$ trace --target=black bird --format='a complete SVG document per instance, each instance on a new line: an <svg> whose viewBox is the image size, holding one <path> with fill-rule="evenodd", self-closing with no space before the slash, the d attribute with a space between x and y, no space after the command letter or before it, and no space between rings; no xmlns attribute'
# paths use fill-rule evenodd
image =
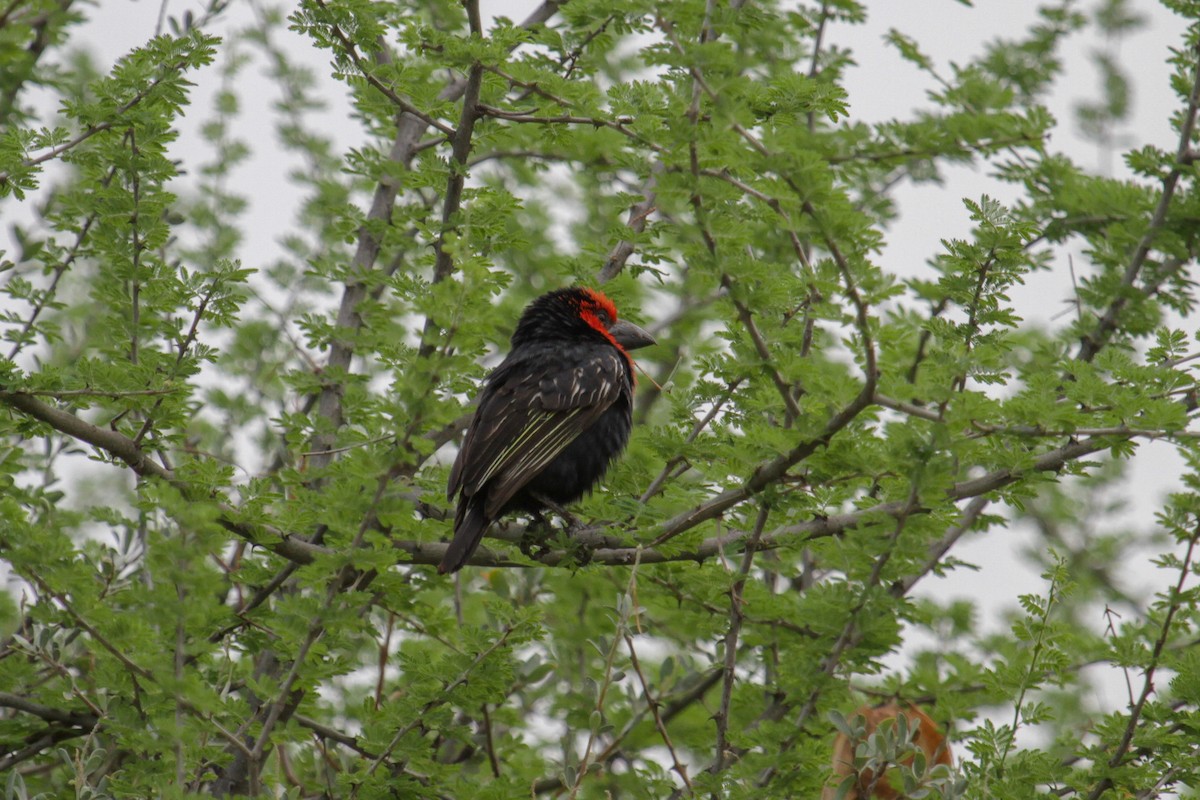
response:
<svg viewBox="0 0 1200 800"><path fill-rule="evenodd" d="M629 351L656 343L647 332L627 321L618 320L615 306L603 293L587 288L566 288L544 294L526 307L511 339L512 351L485 380L476 412L451 471L448 484L448 499L458 498L453 538L440 564L438 573L457 572L473 554L491 522L510 511L538 512L573 502L590 490L625 447L630 436L634 375Z"/></svg>

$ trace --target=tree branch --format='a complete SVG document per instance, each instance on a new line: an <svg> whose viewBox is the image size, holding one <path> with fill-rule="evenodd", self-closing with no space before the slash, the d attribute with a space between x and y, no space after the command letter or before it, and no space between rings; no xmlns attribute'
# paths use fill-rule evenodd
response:
<svg viewBox="0 0 1200 800"><path fill-rule="evenodd" d="M1120 316L1129 299L1128 290L1132 288L1146 262L1155 239L1165 224L1174 194L1184 170L1191 172L1192 140L1200 107L1200 58L1198 58L1186 112L1180 127L1180 135L1175 164L1163 180L1162 192L1149 224L1133 253L1124 273L1116 295L1092 332L1082 336L1076 358L1083 361L1091 361L1097 354L1117 327Z"/></svg>
<svg viewBox="0 0 1200 800"><path fill-rule="evenodd" d="M1119 768L1129 751L1146 703L1155 690L1154 679L1170 633L1173 619L1184 603L1183 594L1184 585L1192 571L1193 558L1197 544L1200 539L1200 523L1189 538L1186 552L1179 569L1179 577L1169 597L1167 611L1158 636L1154 644L1149 663L1145 670L1142 690L1136 702L1131 709L1129 719L1120 741L1107 763L1112 770ZM1088 800L1096 800L1115 785L1111 775L1102 779L1088 796Z"/></svg>
<svg viewBox="0 0 1200 800"><path fill-rule="evenodd" d="M49 723L63 725L80 729L84 731L90 730L98 724L99 718L94 714L86 712L69 712L34 702L26 698L7 692L0 691L0 706L14 709L37 717Z"/></svg>
<svg viewBox="0 0 1200 800"><path fill-rule="evenodd" d="M662 161L655 161L641 191L643 199L630 208L627 225L635 234L642 234L646 227L648 217L655 211L657 176L662 170ZM597 284L603 284L616 277L623 269L628 259L634 252L635 246L631 240L623 239L615 245L597 274L596 279Z"/></svg>
<svg viewBox="0 0 1200 800"><path fill-rule="evenodd" d="M319 555L329 553L326 549L268 526L251 526L238 520L239 512L217 493L204 497L172 471L151 460L147 452L132 439L118 432L91 424L68 412L60 410L18 390L0 390L0 402L48 425L52 428L73 438L91 445L126 464L136 474L144 478L155 478L165 481L193 501L204 501L213 503L220 513L218 521L224 528L254 544L264 546L281 556L297 563L309 563Z"/></svg>

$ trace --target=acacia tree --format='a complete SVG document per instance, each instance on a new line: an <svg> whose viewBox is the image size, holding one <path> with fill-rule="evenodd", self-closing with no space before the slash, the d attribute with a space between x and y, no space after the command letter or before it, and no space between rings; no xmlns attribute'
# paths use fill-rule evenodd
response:
<svg viewBox="0 0 1200 800"><path fill-rule="evenodd" d="M1200 2L1163 0L1181 21L1172 79L1174 148L1135 144L1120 180L1094 173L1049 140L1059 123L1044 109L1065 40L1094 26L1117 37L1137 20L1119 0L1086 17L1068 0L1046 6L1023 38L981 45L976 58L945 71L898 31L889 43L941 87L911 116L870 126L848 119L844 75L852 57L834 34L869 13L861 2L546 1L521 20L487 19L477 0L415 4L306 0L290 12L212 0L102 71L76 45L85 12L71 0L12 0L0 14L0 198L14 246L2 266L0 557L11 572L0 643L0 772L7 797L243 795L370 797L816 797L829 782L832 739L864 701L916 703L949 732L957 767L894 769L910 796L1020 798L1038 789L1079 798L1172 796L1200 778L1200 665L1194 552L1200 532L1193 280L1200 230L1195 164ZM529 298L573 281L600 286L660 341L643 352L632 446L598 492L577 506L580 527L540 529L518 516L495 526L468 568L451 579L434 572L449 533L446 468L471 415L469 400ZM269 192L303 198L277 260L257 263L243 241L245 199L233 188L240 163L270 137L237 138L244 75L264 63L276 89L274 138L299 165ZM917 594L939 574L968 567L955 553L966 537L996 537L1025 520L1039 532L1043 591L1021 598L1007 636L985 634L973 604ZM1018 200L966 199L971 235L946 241L918 274L881 258L898 184L933 181L960 162L996 176ZM1182 487L1128 533L1104 528L1105 503L1152 439L1180 454ZM1026 324L1008 294L1032 272L1069 269L1075 274L1074 313L1044 325ZM1107 89L1080 111L1090 135L1109 147L1129 101L1119 61L1101 53ZM318 65L345 85L360 141L340 153L319 110ZM861 747L849 779L920 749L910 729L888 727ZM1120 568L1150 546L1163 572L1153 597L1125 587ZM1092 697L1098 664L1125 671L1129 694L1104 707ZM180 131L201 131L210 156L181 162ZM211 112L189 106L200 79L218 84ZM305 37L302 53L282 43L285 25Z"/></svg>

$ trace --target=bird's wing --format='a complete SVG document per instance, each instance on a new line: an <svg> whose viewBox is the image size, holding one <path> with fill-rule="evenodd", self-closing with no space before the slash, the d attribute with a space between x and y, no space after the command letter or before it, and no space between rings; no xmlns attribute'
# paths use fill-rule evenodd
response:
<svg viewBox="0 0 1200 800"><path fill-rule="evenodd" d="M541 371L528 361L502 365L490 377L451 473L448 489L451 498L461 490L465 496L471 496L487 483L487 514L494 517L511 498L630 388L622 355L614 349L606 348L572 365L559 364L557 369Z"/></svg>

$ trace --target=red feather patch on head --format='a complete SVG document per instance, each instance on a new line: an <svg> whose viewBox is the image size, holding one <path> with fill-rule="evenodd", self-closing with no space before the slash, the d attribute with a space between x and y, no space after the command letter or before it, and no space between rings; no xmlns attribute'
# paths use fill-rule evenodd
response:
<svg viewBox="0 0 1200 800"><path fill-rule="evenodd" d="M617 320L617 310L612 301L602 293L594 289L584 288L585 297L579 309L580 316L588 325L604 335L610 342L620 350L624 351L609 332L608 327ZM601 313L607 317L607 323L601 319Z"/></svg>
<svg viewBox="0 0 1200 800"><path fill-rule="evenodd" d="M614 303L600 291L589 288L583 288L586 298L580 307L580 316L588 325L602 334L624 357L630 368L630 374L636 386L636 376L633 371L634 363L632 358L626 350L618 343L608 329L618 318L617 310ZM601 313L607 317L607 323L600 318Z"/></svg>
<svg viewBox="0 0 1200 800"><path fill-rule="evenodd" d="M589 295L592 301L609 316L611 321L616 321L618 317L617 310L612 301L605 294L593 289L585 288L585 292Z"/></svg>

